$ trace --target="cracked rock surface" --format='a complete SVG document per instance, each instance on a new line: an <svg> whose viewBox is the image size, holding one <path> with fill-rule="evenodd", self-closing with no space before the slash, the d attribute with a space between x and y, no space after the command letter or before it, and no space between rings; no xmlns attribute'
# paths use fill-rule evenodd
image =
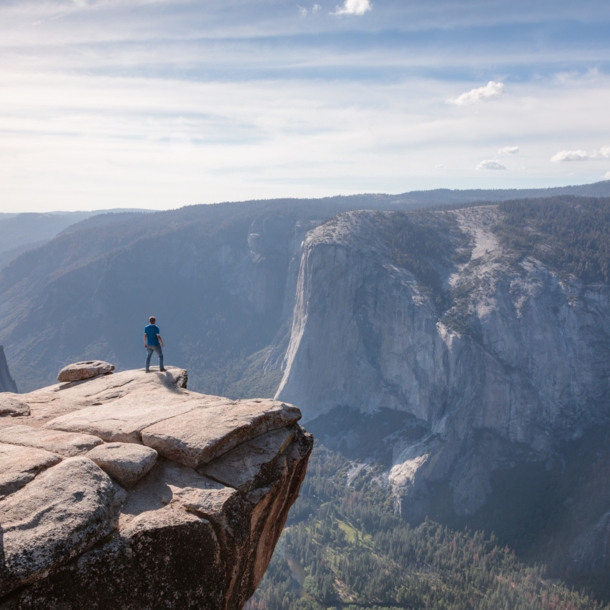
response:
<svg viewBox="0 0 610 610"><path fill-rule="evenodd" d="M56 385L19 396L22 413L0 418L0 609L139 608L198 608L226 610L241 609L262 578L304 475L314 440L297 424L301 414L296 407L274 400L231 400L187 391L187 371L170 367L164 373L124 372Z"/></svg>

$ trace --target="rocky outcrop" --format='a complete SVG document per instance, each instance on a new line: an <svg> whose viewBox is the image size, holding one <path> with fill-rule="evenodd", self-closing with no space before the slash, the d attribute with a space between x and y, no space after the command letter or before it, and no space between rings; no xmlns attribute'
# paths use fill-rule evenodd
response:
<svg viewBox="0 0 610 610"><path fill-rule="evenodd" d="M0 393L4 392L8 392L17 393L17 386L10 374L4 351L3 345L0 345ZM2 407L0 403L0 418L2 415Z"/></svg>
<svg viewBox="0 0 610 610"><path fill-rule="evenodd" d="M264 574L291 505L297 497L313 442L298 424L300 413L294 406L271 400L234 401L187 391L185 371L170 367L163 373L128 371L45 388L19 397L30 413L0 419L0 608L199 608L229 610L242 608Z"/></svg>
<svg viewBox="0 0 610 610"><path fill-rule="evenodd" d="M447 482L456 514L471 515L484 504L491 490L490 477L496 469L509 468L520 460L548 460L556 443L578 437L584 429L609 420L610 372L610 290L606 284L584 284L572 276L561 276L531 256L519 259L504 249L493 230L501 216L495 205L411 217L413 237L426 233L428 241L402 257L393 244L395 222L403 222L396 213L354 212L343 214L310 232L303 246L290 343L285 357L285 372L276 398L300 404L306 422L328 414L338 407L348 406L367 416L385 412L405 412L412 417L401 429L388 427L378 442L392 453L387 474L403 515L418 519L428 514L431 484Z"/></svg>

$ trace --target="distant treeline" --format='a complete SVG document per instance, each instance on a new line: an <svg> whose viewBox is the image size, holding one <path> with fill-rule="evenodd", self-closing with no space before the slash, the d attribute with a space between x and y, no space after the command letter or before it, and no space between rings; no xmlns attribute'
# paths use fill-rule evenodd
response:
<svg viewBox="0 0 610 610"><path fill-rule="evenodd" d="M610 199L604 198L563 196L545 200L529 199L499 203L499 209L505 214L505 218L499 223L496 229L504 244L512 249L522 257L531 255L560 272L574 275L586 283L610 282Z"/></svg>

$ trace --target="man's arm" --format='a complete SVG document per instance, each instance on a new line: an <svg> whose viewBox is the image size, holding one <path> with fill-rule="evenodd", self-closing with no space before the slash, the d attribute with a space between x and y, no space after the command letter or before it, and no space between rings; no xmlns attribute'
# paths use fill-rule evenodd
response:
<svg viewBox="0 0 610 610"><path fill-rule="evenodd" d="M145 332L144 335L144 346L145 348L149 347L147 345L147 336Z"/></svg>
<svg viewBox="0 0 610 610"><path fill-rule="evenodd" d="M157 334L157 337L159 340L161 347L164 347L164 343L162 338L160 334Z"/></svg>

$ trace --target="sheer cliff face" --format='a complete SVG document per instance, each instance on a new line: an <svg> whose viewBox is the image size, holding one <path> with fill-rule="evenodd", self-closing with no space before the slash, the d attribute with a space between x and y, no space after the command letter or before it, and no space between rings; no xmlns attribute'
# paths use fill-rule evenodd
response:
<svg viewBox="0 0 610 610"><path fill-rule="evenodd" d="M17 387L15 382L11 376L9 370L4 351L3 347L0 344L0 392L8 392L17 393Z"/></svg>
<svg viewBox="0 0 610 610"><path fill-rule="evenodd" d="M517 459L547 460L556 442L579 436L585 428L607 420L610 391L610 303L608 285L583 285L573 277L562 278L533 257L520 260L502 247L493 229L501 216L495 205L410 217L413 236L421 227L439 247L416 260L398 252L395 225L405 220L398 213L358 212L343 214L310 232L303 246L291 337L285 360L285 373L276 397L301 405L306 422L343 405L369 413L384 407L413 415L421 433L414 435L390 429L383 442L392 452L392 467L389 473L404 515L414 516L427 513L427 483L449 479L456 513L470 515L483 504L490 490L490 474L494 469L510 465Z"/></svg>
<svg viewBox="0 0 610 610"><path fill-rule="evenodd" d="M232 400L187 391L185 370L169 367L163 372L128 371L53 386L17 397L0 393L0 609L97 608L204 608L208 610L239 610L253 593L264 574L304 475L314 440L297 424L301 414L296 407L271 400Z"/></svg>

